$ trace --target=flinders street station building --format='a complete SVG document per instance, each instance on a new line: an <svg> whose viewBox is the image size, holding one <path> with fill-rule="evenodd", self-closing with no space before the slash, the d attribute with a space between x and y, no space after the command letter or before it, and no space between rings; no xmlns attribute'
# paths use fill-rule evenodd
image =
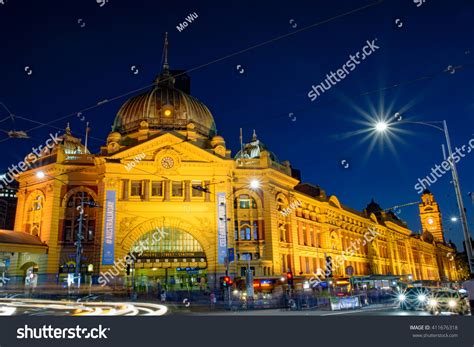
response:
<svg viewBox="0 0 474 347"><path fill-rule="evenodd" d="M13 282L21 283L32 273L37 274L38 283L62 283L79 265L83 283L106 283L111 286L141 286L160 281L168 290L216 288L226 273L236 282L245 281L247 270L252 271L255 289L275 286L290 271L296 280L309 280L320 269L326 271L330 263L332 278L396 276L413 280L453 281L461 279L455 249L444 238L441 214L434 196L428 191L424 192L419 207L423 233L415 233L391 211L384 210L373 201L361 212L344 205L335 195L327 195L322 187L302 182L288 161L280 161L260 140L254 132L234 155L226 145L225 139L217 133L213 116L207 106L189 94L189 80L185 74L170 70L166 58L163 70L149 90L126 101L118 111L107 139L98 153L90 153L68 125L58 146L46 153L18 177L17 207L14 231L0 231L0 255L4 271ZM80 237L80 260L76 257Z"/></svg>

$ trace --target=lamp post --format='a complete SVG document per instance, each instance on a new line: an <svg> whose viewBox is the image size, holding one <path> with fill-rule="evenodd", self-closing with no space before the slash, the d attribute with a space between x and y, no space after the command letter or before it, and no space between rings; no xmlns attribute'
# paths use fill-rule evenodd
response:
<svg viewBox="0 0 474 347"><path fill-rule="evenodd" d="M82 232L83 226L84 204L84 190L82 190L80 206L77 207L77 208L79 212L79 222L77 234L76 249L76 259L75 276L78 280L77 285L79 289L80 286L81 279L80 274L81 265L82 247L82 240L83 236Z"/></svg>
<svg viewBox="0 0 474 347"><path fill-rule="evenodd" d="M463 202L461 192L459 180L455 163L453 159L453 154L448 130L446 120L441 121L420 122L416 121L400 121L399 123L417 124L432 127L444 133L448 151L448 158L447 160L450 164L454 187L462 225L469 267L471 274L474 274L474 267L472 249L467 219ZM379 121L375 126L375 130L378 132L384 132L389 128L389 124L384 121ZM442 123L442 126L438 125Z"/></svg>

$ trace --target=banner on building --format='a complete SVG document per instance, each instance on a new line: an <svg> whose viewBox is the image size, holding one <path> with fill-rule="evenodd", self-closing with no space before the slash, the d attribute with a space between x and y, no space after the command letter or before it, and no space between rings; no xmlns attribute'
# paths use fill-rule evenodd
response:
<svg viewBox="0 0 474 347"><path fill-rule="evenodd" d="M217 242L218 246L218 264L225 264L225 260L227 255L227 232L226 228L227 222L226 217L227 219L226 212L226 193L217 193L217 212L218 218L217 222L218 230L217 236L218 238Z"/></svg>
<svg viewBox="0 0 474 347"><path fill-rule="evenodd" d="M114 250L115 242L115 224L116 202L116 190L107 190L106 193L105 210L104 229L103 252L102 261L102 265L113 265L115 260Z"/></svg>

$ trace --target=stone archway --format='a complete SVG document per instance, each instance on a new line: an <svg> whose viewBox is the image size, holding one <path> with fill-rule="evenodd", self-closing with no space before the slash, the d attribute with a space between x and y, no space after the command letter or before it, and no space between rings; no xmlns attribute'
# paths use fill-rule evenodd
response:
<svg viewBox="0 0 474 347"><path fill-rule="evenodd" d="M215 251L214 249L217 243L217 235L211 231L216 229L216 225L207 225L204 223L199 226L193 224L180 218L155 217L147 220L134 226L123 235L118 243L123 254L128 253L134 244L142 237L153 230L170 228L172 229L181 230L189 234L198 241L207 255L208 259L215 255Z"/></svg>
<svg viewBox="0 0 474 347"><path fill-rule="evenodd" d="M31 286L36 287L37 283L37 275L39 268L37 263L30 261L25 263L19 268L22 272L23 277L23 281L26 286Z"/></svg>

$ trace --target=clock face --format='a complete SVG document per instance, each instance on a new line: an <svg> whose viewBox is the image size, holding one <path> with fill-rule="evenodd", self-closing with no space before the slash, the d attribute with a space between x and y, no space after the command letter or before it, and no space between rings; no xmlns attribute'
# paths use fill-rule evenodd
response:
<svg viewBox="0 0 474 347"><path fill-rule="evenodd" d="M429 225L433 225L434 224L434 220L432 218L428 218L427 221L427 222Z"/></svg>
<svg viewBox="0 0 474 347"><path fill-rule="evenodd" d="M172 168L174 165L174 161L172 157L166 156L161 159L161 164L163 168L168 169Z"/></svg>

